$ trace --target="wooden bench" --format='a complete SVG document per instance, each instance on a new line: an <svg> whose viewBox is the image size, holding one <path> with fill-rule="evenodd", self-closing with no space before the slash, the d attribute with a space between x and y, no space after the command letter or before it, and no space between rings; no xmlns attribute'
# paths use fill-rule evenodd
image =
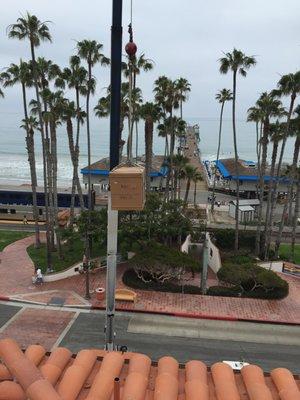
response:
<svg viewBox="0 0 300 400"><path fill-rule="evenodd" d="M124 301L130 301L135 302L137 295L135 292L128 289L116 289L115 296L115 300Z"/></svg>

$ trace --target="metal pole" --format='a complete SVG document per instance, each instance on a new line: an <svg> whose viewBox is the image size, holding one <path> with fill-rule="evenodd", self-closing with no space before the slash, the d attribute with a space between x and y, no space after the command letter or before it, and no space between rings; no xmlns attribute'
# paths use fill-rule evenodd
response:
<svg viewBox="0 0 300 400"><path fill-rule="evenodd" d="M117 166L119 162L120 128L121 87L122 35L122 0L113 0L113 6L111 36L111 100L110 123L110 170ZM106 291L106 324L105 328L106 340L105 346L108 351L113 351L115 347L114 340L115 335L114 328L115 300L116 272L117 239L118 225L118 211L111 210L111 193L109 190L108 195L108 218L107 241L107 268Z"/></svg>
<svg viewBox="0 0 300 400"><path fill-rule="evenodd" d="M111 101L110 124L110 169L112 169L119 164L120 127L121 96L121 73L122 51L122 0L113 0L113 18L111 32Z"/></svg>
<svg viewBox="0 0 300 400"><path fill-rule="evenodd" d="M205 232L205 239L203 245L203 260L202 264L201 283L201 290L202 294L206 294L206 284L207 280L208 264L208 240L207 236L208 234L209 233Z"/></svg>

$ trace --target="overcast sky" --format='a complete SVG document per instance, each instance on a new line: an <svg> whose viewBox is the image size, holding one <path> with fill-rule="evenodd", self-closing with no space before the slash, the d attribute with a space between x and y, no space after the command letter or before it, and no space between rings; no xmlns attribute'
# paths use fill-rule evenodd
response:
<svg viewBox="0 0 300 400"><path fill-rule="evenodd" d="M247 78L239 78L238 87L238 117L244 120L246 108L251 107L261 92L272 89L282 74L293 72L300 68L300 0L209 0L133 0L133 20L135 39L139 50L155 61L155 69L139 78L138 84L142 87L145 99L151 99L153 82L160 75L166 75L172 78L185 77L193 84L189 102L185 106L185 117L218 118L219 109L214 98L215 92L224 87L231 87L231 76L220 75L218 71L218 60L224 52L230 51L235 47L242 50L248 55L255 55L257 59L257 66L249 71ZM38 55L50 58L61 66L65 66L70 55L74 53L76 41L87 38L94 39L104 44L104 53L110 56L111 0L21 0L10 0L6 7L2 7L0 18L1 67L8 66L10 62L17 62L19 57L27 59L29 55L29 43L7 39L5 28L27 10L41 19L53 21L49 24L53 39L53 44L43 45L37 50ZM14 113L17 107L21 110L19 88L7 90L6 98L0 105L2 112ZM98 67L95 73L98 80L97 98L104 93L104 88L109 83L109 71ZM128 39L127 28L129 21L129 0L124 0L124 14L123 21L124 31L123 40L124 46Z"/></svg>

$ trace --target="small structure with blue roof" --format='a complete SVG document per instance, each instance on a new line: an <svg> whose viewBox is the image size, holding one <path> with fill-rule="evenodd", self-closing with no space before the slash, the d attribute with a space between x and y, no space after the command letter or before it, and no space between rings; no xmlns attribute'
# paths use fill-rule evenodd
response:
<svg viewBox="0 0 300 400"><path fill-rule="evenodd" d="M208 185L212 188L214 172L216 175L216 187L217 189L229 192L233 194L236 192L236 183L239 179L240 193L244 194L245 197L250 198L256 198L260 180L257 164L254 161L238 160L238 173L236 173L235 162L236 161L232 158L209 162L211 161L204 161L205 170L207 175ZM289 182L289 179L282 174L280 177L271 177L269 167L267 167L266 173L263 178L266 192L269 188L270 180L278 180L278 191L282 193L286 193Z"/></svg>
<svg viewBox="0 0 300 400"><path fill-rule="evenodd" d="M91 164L90 168L87 166L80 170L83 177L83 182L86 186L88 183L88 176L90 173L91 179L91 183L96 193L100 193L106 190L108 185L109 165L109 158L107 157ZM150 174L151 182L151 186L152 190L158 190L160 186L165 187L166 182L166 178L168 171L168 167L164 165L165 157L160 155L154 155L152 158L152 166ZM144 166L145 164L145 157L143 156L137 159L137 164ZM122 157L122 162L126 162L126 157Z"/></svg>

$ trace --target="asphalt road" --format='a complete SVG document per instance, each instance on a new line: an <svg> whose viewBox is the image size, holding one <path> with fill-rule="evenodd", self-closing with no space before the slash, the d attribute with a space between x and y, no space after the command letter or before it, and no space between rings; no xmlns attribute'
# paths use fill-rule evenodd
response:
<svg viewBox="0 0 300 400"><path fill-rule="evenodd" d="M171 355L182 363L192 359L203 360L208 366L218 361L226 360L247 362L260 365L267 372L276 367L286 367L294 373L300 373L300 345L286 345L248 342L240 340L236 341L230 340L219 340L188 337L171 336L169 332L162 334L155 334L133 333L128 332L129 322L135 314L117 314L115 320L116 344L120 346L127 345L128 351L141 352L150 356L152 360L156 361L164 355ZM67 332L63 332L58 345L65 346L75 353L84 348L104 348L105 340L104 332L105 316L103 312L95 311L91 312L80 312ZM15 318L23 306L10 304L0 304L0 334ZM25 323L31 325L34 332L36 323L32 318ZM229 329L224 330L224 338L228 338L231 334ZM269 341L277 342L273 336ZM151 326L155 332L155 325Z"/></svg>
<svg viewBox="0 0 300 400"><path fill-rule="evenodd" d="M299 363L300 355L300 346L295 346L253 343L239 341L202 339L176 337L161 335L133 333L127 332L129 322L131 317L123 315L117 315L115 319L116 343L121 346L126 345L129 351L141 352L150 356L154 361L165 355L170 355L176 358L179 362L183 363L192 359L198 359L203 361L210 365L217 361L228 360L243 361L260 365L266 372L279 366L288 368L295 373L300 373L300 367ZM92 313L81 313L76 320L59 345L68 347L72 352L78 352L80 349L92 347L103 347L105 338L104 333L104 315L97 312Z"/></svg>

